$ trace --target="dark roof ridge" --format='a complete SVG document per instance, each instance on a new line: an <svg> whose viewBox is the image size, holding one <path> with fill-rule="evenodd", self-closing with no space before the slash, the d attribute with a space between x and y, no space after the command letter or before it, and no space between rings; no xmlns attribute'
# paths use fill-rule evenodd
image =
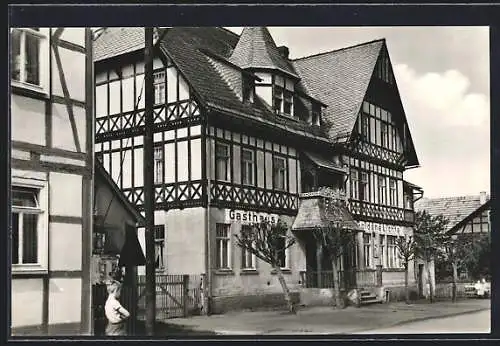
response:
<svg viewBox="0 0 500 346"><path fill-rule="evenodd" d="M235 37L239 37L241 36L237 34L230 30L225 28L226 27L216 27L217 29L225 31L235 36Z"/></svg>
<svg viewBox="0 0 500 346"><path fill-rule="evenodd" d="M328 51L319 53L294 59L289 60L294 61L303 60L316 57L319 56L337 52L362 46L382 41L382 42L386 42L386 38L379 38L381 39L376 39L366 42L359 43L351 46L335 49Z"/></svg>
<svg viewBox="0 0 500 346"><path fill-rule="evenodd" d="M435 197L424 197L425 199L430 200L451 200L462 199L466 199L472 197L480 197L480 194L469 194L465 195L453 196ZM487 196L489 196L488 193Z"/></svg>

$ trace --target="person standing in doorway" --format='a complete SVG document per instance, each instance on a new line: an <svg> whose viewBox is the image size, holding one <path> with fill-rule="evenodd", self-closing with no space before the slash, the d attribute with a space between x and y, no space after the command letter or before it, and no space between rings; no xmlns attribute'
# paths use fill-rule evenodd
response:
<svg viewBox="0 0 500 346"><path fill-rule="evenodd" d="M119 299L121 291L121 283L113 279L108 285L108 298L105 305L105 313L108 323L106 329L106 336L123 336L127 335L126 328L126 320L130 317L130 313L122 306L118 299Z"/></svg>

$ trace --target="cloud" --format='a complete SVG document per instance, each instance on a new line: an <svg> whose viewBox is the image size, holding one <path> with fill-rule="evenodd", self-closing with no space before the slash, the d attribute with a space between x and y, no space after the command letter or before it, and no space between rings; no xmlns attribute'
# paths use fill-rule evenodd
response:
<svg viewBox="0 0 500 346"><path fill-rule="evenodd" d="M450 70L440 73L435 72L420 74L406 64L393 66L396 78L421 167L407 172L406 177L423 187L427 196L475 194L483 190L489 190L490 182L490 145L489 136L490 108L488 96L478 93L469 93L470 80L458 70Z"/></svg>

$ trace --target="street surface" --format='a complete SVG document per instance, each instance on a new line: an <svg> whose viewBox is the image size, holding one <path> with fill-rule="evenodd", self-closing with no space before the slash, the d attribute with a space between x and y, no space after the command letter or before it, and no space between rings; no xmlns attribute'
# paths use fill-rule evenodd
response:
<svg viewBox="0 0 500 346"><path fill-rule="evenodd" d="M435 302L431 304L425 301L420 301L409 304L402 302L397 302L386 304L375 304L358 308L350 307L340 310L325 306L321 307L307 307L299 310L297 315L291 315L283 311L251 311L229 312L223 315L197 316L186 318L169 319L167 324L181 327L185 330L212 332L221 335L282 335L305 334L351 334L400 333L404 334L419 333L490 333L490 309L491 303L489 299L464 299L454 303L450 301Z"/></svg>
<svg viewBox="0 0 500 346"><path fill-rule="evenodd" d="M443 333L448 333L452 334L457 333L491 333L491 310L486 310L478 312L449 317L437 318L414 322L410 322L399 326L374 330L360 332L356 334L417 334L434 333L438 334Z"/></svg>

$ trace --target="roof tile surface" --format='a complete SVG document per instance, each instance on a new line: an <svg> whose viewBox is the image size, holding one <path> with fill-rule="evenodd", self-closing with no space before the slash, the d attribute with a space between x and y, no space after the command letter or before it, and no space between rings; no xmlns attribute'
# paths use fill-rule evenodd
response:
<svg viewBox="0 0 500 346"><path fill-rule="evenodd" d="M377 40L359 45L330 52L294 60L293 65L301 78L301 82L307 91L327 105L324 118L329 137L334 140L340 137L351 133L372 75L383 44L385 40Z"/></svg>
<svg viewBox="0 0 500 346"><path fill-rule="evenodd" d="M423 198L415 203L415 211L426 211L430 214L436 216L441 214L449 220L448 227L450 229L457 225L457 224L477 210L478 208L482 206L480 195L470 195L466 196L447 197L437 198ZM486 201L490 200L488 194L486 197Z"/></svg>

